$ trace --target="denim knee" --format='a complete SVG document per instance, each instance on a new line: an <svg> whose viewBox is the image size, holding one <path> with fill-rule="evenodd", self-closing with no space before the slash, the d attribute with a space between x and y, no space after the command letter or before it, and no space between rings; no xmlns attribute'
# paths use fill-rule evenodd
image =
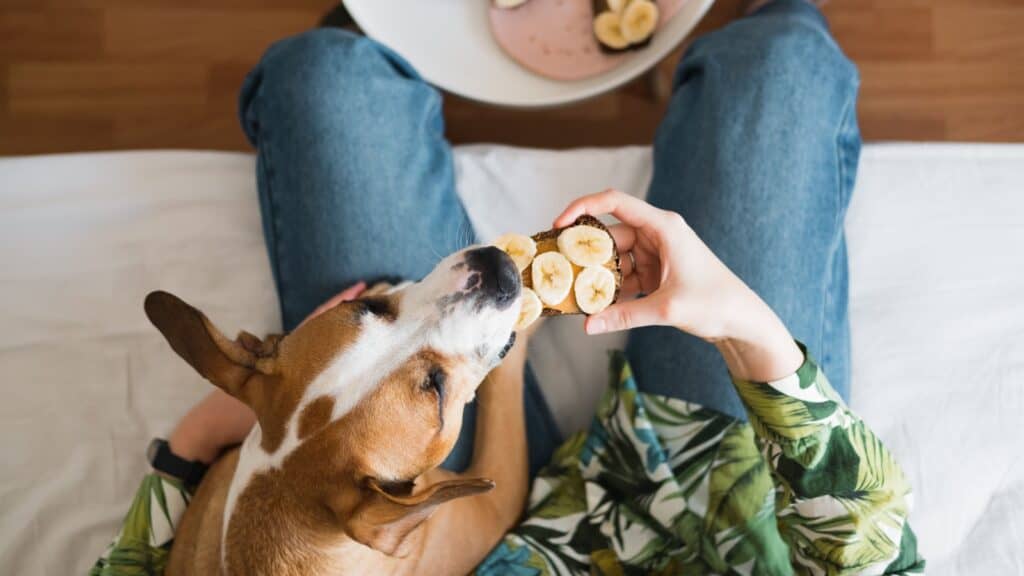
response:
<svg viewBox="0 0 1024 576"><path fill-rule="evenodd" d="M277 42L268 49L257 66L246 78L240 95L239 110L244 130L252 143L257 144L260 125L257 100L279 109L290 110L290 118L309 122L312 128L336 117L339 110L356 111L364 109L380 96L379 92L388 88L375 80L392 77L417 77L411 66L387 48L364 36L336 28L318 28ZM366 115L346 114L346 122Z"/></svg>
<svg viewBox="0 0 1024 576"><path fill-rule="evenodd" d="M720 73L728 75L729 90L748 89L756 93L785 94L794 99L821 98L823 88L840 97L845 97L859 85L859 77L855 65L846 57L830 34L826 20L817 8L804 0L775 0L754 14L736 21L723 29L698 40L681 62L676 84L686 80L686 75L694 72L693 63L715 67Z"/></svg>

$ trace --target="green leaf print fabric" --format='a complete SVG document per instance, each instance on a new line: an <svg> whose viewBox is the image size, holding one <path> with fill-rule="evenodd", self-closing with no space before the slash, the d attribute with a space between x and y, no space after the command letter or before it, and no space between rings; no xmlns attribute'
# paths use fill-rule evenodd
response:
<svg viewBox="0 0 1024 576"><path fill-rule="evenodd" d="M176 527L186 508L191 497L189 492L181 482L152 473L144 478L133 500L120 531L106 551L89 572L89 576L142 576L163 574Z"/></svg>
<svg viewBox="0 0 1024 576"><path fill-rule="evenodd" d="M612 357L612 380L589 430L567 440L533 484L524 521L501 541L475 572L481 576L591 574L614 575L645 574L893 574L923 571L924 562L917 554L915 537L907 524L911 495L905 476L884 446L843 403L809 355L796 373L779 381L762 383L733 380L751 419L748 424L684 401L641 393L621 352Z"/></svg>

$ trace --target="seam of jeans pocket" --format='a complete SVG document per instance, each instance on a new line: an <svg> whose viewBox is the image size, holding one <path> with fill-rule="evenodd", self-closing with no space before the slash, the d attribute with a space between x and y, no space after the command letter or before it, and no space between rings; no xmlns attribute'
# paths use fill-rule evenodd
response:
<svg viewBox="0 0 1024 576"><path fill-rule="evenodd" d="M268 256L273 259L272 268L274 272L282 315L282 323L288 315L286 308L287 303L284 276L281 271L282 259L282 249L281 245L279 211L273 185L274 173L270 159L268 142L265 126L261 132L258 153L262 161L264 176L264 184L270 225L271 246Z"/></svg>

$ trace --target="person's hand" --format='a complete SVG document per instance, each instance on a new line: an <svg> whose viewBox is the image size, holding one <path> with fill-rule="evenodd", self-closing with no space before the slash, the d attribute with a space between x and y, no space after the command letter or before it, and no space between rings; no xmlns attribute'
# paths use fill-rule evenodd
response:
<svg viewBox="0 0 1024 576"><path fill-rule="evenodd" d="M326 311L336 306L342 302L353 300L359 297L367 288L366 282L361 281L342 291L320 305L299 324L299 327Z"/></svg>
<svg viewBox="0 0 1024 576"><path fill-rule="evenodd" d="M616 190L610 190L580 198L570 204L555 222L555 227L566 227L582 214L597 216L611 214L622 222L610 228L619 252L623 278L619 302L600 313L588 317L585 325L588 333L593 334L651 325L673 326L711 342L728 335L731 312L742 300L750 299L749 289L705 245L679 214L657 208L641 200Z"/></svg>
<svg viewBox="0 0 1024 576"><path fill-rule="evenodd" d="M554 222L556 228L568 226L582 214L597 216L612 214L622 223L610 227L619 251L623 276L620 301L586 320L585 329L591 334L655 325L672 326L716 344L722 352L733 373L740 377L750 376L750 366L761 380L787 375L799 366L803 357L779 319L764 302L715 256L679 214L657 208L643 201L616 190L608 190L573 201Z"/></svg>

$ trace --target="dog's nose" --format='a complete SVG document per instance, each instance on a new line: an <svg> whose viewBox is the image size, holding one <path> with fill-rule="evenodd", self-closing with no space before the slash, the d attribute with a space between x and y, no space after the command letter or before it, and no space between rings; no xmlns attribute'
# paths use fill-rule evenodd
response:
<svg viewBox="0 0 1024 576"><path fill-rule="evenodd" d="M480 274L480 289L486 297L491 298L500 306L512 302L519 296L521 288L521 277L515 264L507 254L495 247L484 247L471 250L465 254L465 259L470 269Z"/></svg>

